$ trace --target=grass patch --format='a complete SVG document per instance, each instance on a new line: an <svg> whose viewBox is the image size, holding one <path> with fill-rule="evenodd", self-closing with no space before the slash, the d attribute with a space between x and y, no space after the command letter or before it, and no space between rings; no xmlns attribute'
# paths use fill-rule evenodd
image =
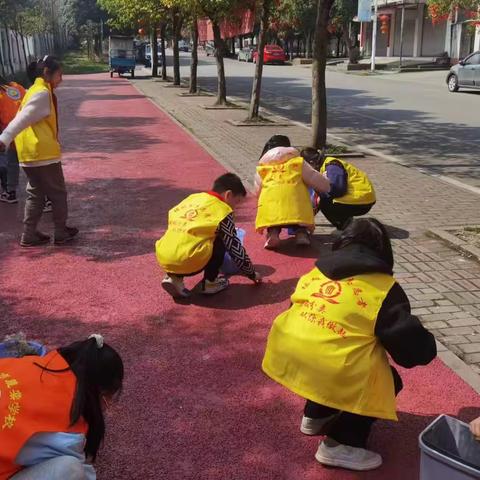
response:
<svg viewBox="0 0 480 480"><path fill-rule="evenodd" d="M63 56L62 60L63 74L82 74L103 73L109 71L109 65L104 61L100 60L93 60L89 58L86 53L79 51L70 51Z"/></svg>
<svg viewBox="0 0 480 480"><path fill-rule="evenodd" d="M329 144L327 144L326 149L326 155L332 155L339 154L348 153L348 148L344 146Z"/></svg>

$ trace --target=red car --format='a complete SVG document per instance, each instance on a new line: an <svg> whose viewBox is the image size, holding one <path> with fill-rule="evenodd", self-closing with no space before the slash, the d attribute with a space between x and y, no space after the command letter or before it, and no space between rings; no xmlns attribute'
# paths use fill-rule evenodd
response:
<svg viewBox="0 0 480 480"><path fill-rule="evenodd" d="M284 63L287 58L285 52L280 46L276 45L266 45L264 49L264 63ZM258 54L258 50L253 53L253 62L257 64Z"/></svg>

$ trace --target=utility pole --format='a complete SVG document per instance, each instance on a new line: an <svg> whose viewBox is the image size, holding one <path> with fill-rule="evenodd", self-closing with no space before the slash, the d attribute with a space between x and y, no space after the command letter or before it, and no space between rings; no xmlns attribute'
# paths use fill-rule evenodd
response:
<svg viewBox="0 0 480 480"><path fill-rule="evenodd" d="M399 64L399 68L400 70L402 66L403 46L404 24L405 16L405 3L403 3L402 6L401 24L400 41L400 53Z"/></svg>
<svg viewBox="0 0 480 480"><path fill-rule="evenodd" d="M375 71L375 63L376 51L377 29L377 20L378 4L378 0L374 0L374 15L372 25L372 46L371 67L371 72Z"/></svg>

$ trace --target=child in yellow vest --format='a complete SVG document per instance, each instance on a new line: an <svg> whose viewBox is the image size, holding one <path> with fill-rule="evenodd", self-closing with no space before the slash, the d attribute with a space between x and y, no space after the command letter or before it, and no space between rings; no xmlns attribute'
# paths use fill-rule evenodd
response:
<svg viewBox="0 0 480 480"><path fill-rule="evenodd" d="M290 141L287 136L275 135L266 143L259 162L255 179L256 189L259 194L256 222L256 231L262 234L265 229L267 230L265 249L277 249L280 243L280 235L282 228L291 228L295 229L296 244L300 246L310 244L309 232L313 232L315 227L314 214L310 198L309 187L318 192L327 192L331 189L328 179L310 166L301 156L297 149L290 147Z"/></svg>
<svg viewBox="0 0 480 480"><path fill-rule="evenodd" d="M58 137L58 116L57 99L54 91L62 81L62 66L54 57L46 55L43 59L28 64L27 72L33 84L26 93L15 117L0 135L0 152L6 151L14 139L19 162L28 179L26 205L25 203L24 229L20 242L21 247L33 247L50 243L50 237L37 229L45 206L46 198L52 203L54 229L54 244L59 246L71 242L78 233L78 228L67 226L68 210L67 194L61 161L61 148Z"/></svg>
<svg viewBox="0 0 480 480"><path fill-rule="evenodd" d="M341 231L351 218L367 214L375 204L376 198L374 188L366 173L348 162L334 157L324 157L318 150L311 148L304 148L301 153L302 157L316 170L327 177L330 183L330 190L326 192L318 192L320 197L319 208L329 222Z"/></svg>
<svg viewBox="0 0 480 480"><path fill-rule="evenodd" d="M159 263L166 273L162 286L172 297L189 297L191 292L185 288L184 277L195 275L203 271L204 275L201 288L202 293L208 295L215 294L227 288L229 284L228 279L219 275L227 251L242 273L256 283L261 282L261 275L256 272L237 234L233 217L233 211L244 199L247 193L241 179L233 173L227 173L216 179L211 191L191 195L169 211L167 232L156 243L156 255Z"/></svg>
<svg viewBox="0 0 480 480"><path fill-rule="evenodd" d="M387 352L399 366L407 368L429 364L436 355L435 339L410 312L409 302L403 290L393 277L393 254L388 234L381 223L373 219L353 219L334 244L331 254L318 260L313 270L301 278L291 299L291 307L275 319L269 335L262 367L266 375L307 400L300 429L305 435L327 435L319 445L316 458L321 464L356 470L369 470L379 467L383 461L380 455L365 448L373 422L377 419L397 420L395 398L402 387L402 381L396 370L389 365Z"/></svg>

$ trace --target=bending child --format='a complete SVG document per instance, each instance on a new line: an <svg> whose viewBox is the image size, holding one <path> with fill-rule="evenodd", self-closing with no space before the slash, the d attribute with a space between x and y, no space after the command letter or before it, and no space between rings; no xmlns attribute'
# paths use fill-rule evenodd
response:
<svg viewBox="0 0 480 480"><path fill-rule="evenodd" d="M229 284L227 277L218 276L227 251L242 273L256 283L261 282L261 275L254 268L237 234L233 217L233 211L244 199L247 193L241 179L233 173L227 173L216 179L211 191L191 195L169 211L167 230L162 238L156 242L156 255L159 263L166 273L162 286L172 297L188 297L192 293L184 286L184 277L204 272L204 277L201 287L201 292L208 295L215 294L227 288Z"/></svg>
<svg viewBox="0 0 480 480"><path fill-rule="evenodd" d="M121 391L124 374L123 362L119 354L105 342L100 334L93 334L89 338L52 351L44 356L25 356L21 358L0 358L0 406L3 412L8 410L8 428L0 429L0 478L15 480L95 480L96 474L93 465L104 439L105 431L104 412Z"/></svg>
<svg viewBox="0 0 480 480"><path fill-rule="evenodd" d="M376 419L397 420L395 396L402 390L402 381L397 371L389 365L387 352L398 365L407 368L429 364L436 356L435 339L410 312L409 302L403 290L393 277L393 254L388 234L381 223L373 219L353 219L333 245L331 254L318 260L314 269L300 279L291 300L291 307L276 318L270 332L262 367L266 375L307 400L300 429L305 435L327 435L320 443L315 457L321 464L356 470L369 470L379 467L383 461L380 455L366 449L371 428Z"/></svg>
<svg viewBox="0 0 480 480"><path fill-rule="evenodd" d="M255 180L256 188L259 193L256 227L257 232L262 233L266 228L267 234L265 249L277 249L280 244L280 235L282 228L291 228L295 229L296 244L302 246L311 244L309 234L315 229L314 214L310 198L309 187L318 192L329 192L330 184L327 178L316 171L302 158L299 151L291 146L288 137L280 135L275 135L266 143L260 159Z"/></svg>
<svg viewBox="0 0 480 480"><path fill-rule="evenodd" d="M346 161L331 157L325 157L313 148L304 148L301 153L306 162L328 178L331 187L328 192L319 192L319 209L330 223L341 231L351 218L367 214L376 202L375 192L373 186L366 173Z"/></svg>

